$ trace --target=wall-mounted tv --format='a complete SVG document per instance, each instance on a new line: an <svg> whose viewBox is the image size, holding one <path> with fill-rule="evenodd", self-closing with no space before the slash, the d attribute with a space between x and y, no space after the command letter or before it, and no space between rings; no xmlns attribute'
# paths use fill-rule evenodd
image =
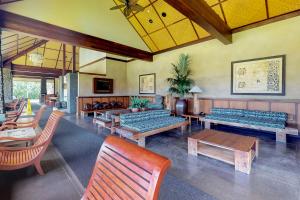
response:
<svg viewBox="0 0 300 200"><path fill-rule="evenodd" d="M113 93L113 79L99 78L94 78L94 93L97 94L104 94Z"/></svg>

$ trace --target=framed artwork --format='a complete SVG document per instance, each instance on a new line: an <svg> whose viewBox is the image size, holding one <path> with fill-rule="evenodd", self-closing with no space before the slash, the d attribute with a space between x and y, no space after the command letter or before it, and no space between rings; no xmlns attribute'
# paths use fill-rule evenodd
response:
<svg viewBox="0 0 300 200"><path fill-rule="evenodd" d="M236 95L278 95L285 96L285 73L286 55L280 55L278 56L267 57L248 60L236 61L231 63L231 94Z"/></svg>
<svg viewBox="0 0 300 200"><path fill-rule="evenodd" d="M155 94L156 92L156 74L152 73L153 74L148 74L140 75L139 78L139 94Z"/></svg>

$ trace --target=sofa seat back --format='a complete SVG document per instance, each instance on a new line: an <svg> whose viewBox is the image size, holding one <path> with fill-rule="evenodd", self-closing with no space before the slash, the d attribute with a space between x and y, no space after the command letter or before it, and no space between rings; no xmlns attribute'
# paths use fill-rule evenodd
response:
<svg viewBox="0 0 300 200"><path fill-rule="evenodd" d="M279 128L283 129L285 128L288 117L287 113L279 112L260 111L256 110L231 109L221 108L214 108L211 110L211 114L206 116L207 119L217 120L224 121L254 125L269 127L275 128Z"/></svg>

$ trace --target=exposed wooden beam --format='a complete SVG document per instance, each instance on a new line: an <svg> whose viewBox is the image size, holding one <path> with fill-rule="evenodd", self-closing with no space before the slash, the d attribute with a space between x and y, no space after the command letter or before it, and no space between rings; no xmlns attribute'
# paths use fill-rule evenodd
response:
<svg viewBox="0 0 300 200"><path fill-rule="evenodd" d="M0 0L0 5L2 5L16 2L21 1L23 0Z"/></svg>
<svg viewBox="0 0 300 200"><path fill-rule="evenodd" d="M24 55L25 55L31 51L48 42L47 40L41 40L41 41L36 43L32 46L31 46L28 48L21 51L17 54L16 55L9 58L4 61L3 64L4 66L10 63L14 60Z"/></svg>
<svg viewBox="0 0 300 200"><path fill-rule="evenodd" d="M60 69L49 68L43 67L44 68L33 66L17 65L13 64L11 67L12 72L16 72L19 75L38 75L43 74L47 76L58 77L62 74L62 70ZM69 70L65 71L68 72L72 72Z"/></svg>
<svg viewBox="0 0 300 200"><path fill-rule="evenodd" d="M73 52L72 57L73 55L72 59L73 65L72 69L72 73L75 73L76 69L76 46L73 46L72 49L72 54Z"/></svg>
<svg viewBox="0 0 300 200"><path fill-rule="evenodd" d="M53 25L26 17L0 10L0 27L35 35L45 38L56 40L73 45L86 48L105 52L134 58L149 61L153 61L153 57L152 53L110 41L92 36Z"/></svg>
<svg viewBox="0 0 300 200"><path fill-rule="evenodd" d="M51 78L58 78L58 76L51 74L35 73L15 71L12 71L12 75L14 76L21 77L19 76L26 77L33 77L31 78L36 77Z"/></svg>
<svg viewBox="0 0 300 200"><path fill-rule="evenodd" d="M226 24L224 22L212 9L204 0L165 0L165 1L177 10L187 17L192 20L203 28L213 36L225 44L230 44L232 41L232 35L230 27Z"/></svg>

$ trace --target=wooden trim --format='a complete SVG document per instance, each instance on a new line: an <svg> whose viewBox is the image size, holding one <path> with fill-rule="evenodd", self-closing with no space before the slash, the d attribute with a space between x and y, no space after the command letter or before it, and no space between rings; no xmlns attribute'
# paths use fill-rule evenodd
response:
<svg viewBox="0 0 300 200"><path fill-rule="evenodd" d="M204 0L188 0L190 1L182 0L165 0L168 4L172 6L177 10L187 17L192 20L203 28L207 31L213 36L225 44L229 44L232 43L232 33L230 27L226 24L224 22L213 10Z"/></svg>
<svg viewBox="0 0 300 200"><path fill-rule="evenodd" d="M251 59L236 61L231 62L231 95L257 95L274 96L285 96L285 77L286 59L286 55L278 55L276 56L265 57L259 58ZM268 59L272 59L273 58L282 58L282 92L280 93L234 93L233 90L233 70L234 64L239 63L251 61L255 61Z"/></svg>
<svg viewBox="0 0 300 200"><path fill-rule="evenodd" d="M1 17L0 26L3 28L11 29L17 31L23 32L54 40L62 41L62 42L77 46L95 50L98 51L106 52L130 57L148 61L153 61L153 57L152 53L110 41L92 36L64 28L50 24L23 16L0 10L0 19Z"/></svg>
<svg viewBox="0 0 300 200"><path fill-rule="evenodd" d="M26 49L21 51L16 55L10 58L6 59L3 63L4 66L10 63L14 60L22 56L35 49L43 45L44 44L45 44L49 41L47 40L43 40Z"/></svg>
<svg viewBox="0 0 300 200"><path fill-rule="evenodd" d="M91 65L104 60L106 59L106 57L102 57L104 58L101 58L86 64L79 67L79 68L83 68Z"/></svg>
<svg viewBox="0 0 300 200"><path fill-rule="evenodd" d="M232 28L232 33L236 33L250 29L256 28L262 26L272 23L277 22L283 20L284 20L295 17L300 16L300 10L296 10L298 11L293 11L288 13L266 19L258 22L256 22L246 25L233 29Z"/></svg>
<svg viewBox="0 0 300 200"><path fill-rule="evenodd" d="M78 72L79 74L90 75L104 76L106 76L106 74L93 73L83 72Z"/></svg>

